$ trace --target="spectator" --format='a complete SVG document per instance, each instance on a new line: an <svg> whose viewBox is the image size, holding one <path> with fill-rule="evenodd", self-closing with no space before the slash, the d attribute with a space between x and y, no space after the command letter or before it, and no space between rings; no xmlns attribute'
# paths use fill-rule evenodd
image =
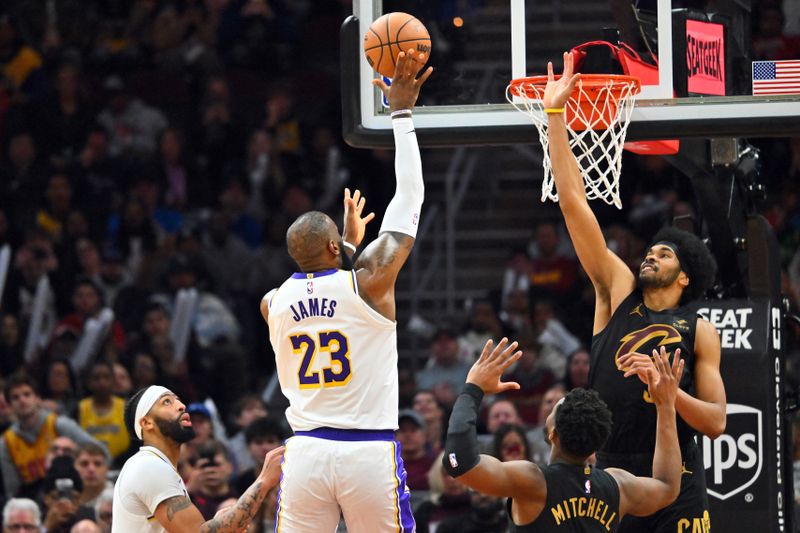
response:
<svg viewBox="0 0 800 533"><path fill-rule="evenodd" d="M72 300L73 312L65 316L57 325L55 331L60 332L67 329L79 336L83 334L87 320L98 317L100 313L105 307L101 290L91 279L83 277L77 280L73 286ZM111 329L109 333L109 346L105 351L107 355L114 356L122 351L125 347L126 335L120 323L115 319L111 325Z"/></svg>
<svg viewBox="0 0 800 533"><path fill-rule="evenodd" d="M13 313L6 313L2 315L0 326L0 376L8 376L23 365L23 347L18 319Z"/></svg>
<svg viewBox="0 0 800 533"><path fill-rule="evenodd" d="M247 190L251 191L247 208L247 212L258 220L263 220L280 208L281 200L288 184L286 175L272 134L263 129L256 129L251 134L248 142L244 173L247 177Z"/></svg>
<svg viewBox="0 0 800 533"><path fill-rule="evenodd" d="M107 78L104 83L104 87L108 94L109 102L108 106L101 111L97 118L98 122L105 128L108 133L110 141L109 151L112 156L134 156L142 157L151 155L156 149L157 135L168 126L167 122L161 111L147 105L140 100L132 96L122 79L118 76L114 75Z"/></svg>
<svg viewBox="0 0 800 533"><path fill-rule="evenodd" d="M576 351L580 346L580 342L564 325L556 316L554 303L548 299L539 299L534 305L533 318L534 332L541 347L540 355L543 363L557 376L564 375L566 364L566 355Z"/></svg>
<svg viewBox="0 0 800 533"><path fill-rule="evenodd" d="M246 436L245 430L253 421L266 417L268 413L267 408L262 399L258 396L249 394L241 397L235 403L233 407L233 421L237 431L235 435L229 439L228 446L234 462L236 472L243 472L253 468L259 461L254 460L250 451ZM245 490L255 481L255 477L244 486ZM261 455L262 460L266 452Z"/></svg>
<svg viewBox="0 0 800 533"><path fill-rule="evenodd" d="M103 448L93 443L85 443L79 446L73 465L80 475L83 487L79 498L80 505L94 509L103 491L112 491L114 484L107 479L109 471L108 459Z"/></svg>
<svg viewBox="0 0 800 533"><path fill-rule="evenodd" d="M461 390L471 364L459 358L459 345L456 337L452 330L442 328L434 335L430 348L431 357L427 365L417 376L417 383L420 389L431 390L442 403L449 406L454 402L457 394Z"/></svg>
<svg viewBox="0 0 800 533"><path fill-rule="evenodd" d="M234 298L243 294L246 288L251 253L243 241L232 232L232 223L230 217L226 213L217 211L212 214L202 238L202 258L213 280L218 293L230 301Z"/></svg>
<svg viewBox="0 0 800 533"><path fill-rule="evenodd" d="M527 291L520 289L514 289L508 293L505 299L503 309L500 315L502 322L506 324L515 335L519 335L529 332L532 327L530 308L530 299Z"/></svg>
<svg viewBox="0 0 800 533"><path fill-rule="evenodd" d="M41 513L38 505L33 500L26 498L11 498L6 503L3 509L3 533L14 533L23 532L28 533L39 532L41 529Z"/></svg>
<svg viewBox="0 0 800 533"><path fill-rule="evenodd" d="M58 268L59 262L54 252L52 239L47 233L34 228L29 231L24 245L19 248L15 254L13 270L9 274L3 296L2 306L5 311L15 313L23 326L27 327L33 311L33 305L38 283L43 276L47 276L50 282L45 298L45 306L42 318L42 336L46 337L50 335L55 324L57 314L58 304L56 292L55 273Z"/></svg>
<svg viewBox="0 0 800 533"><path fill-rule="evenodd" d="M159 362L152 353L144 351L138 351L133 357L131 363L131 378L133 385L132 390L138 390L155 384L162 381L163 378Z"/></svg>
<svg viewBox="0 0 800 533"><path fill-rule="evenodd" d="M0 466L6 495L12 497L17 495L28 496L35 495L38 483L45 475L45 461L48 449L53 441L60 436L70 437L75 443L95 442L93 438L77 425L72 419L46 411L42 407L36 384L30 377L23 373L18 373L9 378L5 385L4 391L17 421L6 430L0 443Z"/></svg>
<svg viewBox="0 0 800 533"><path fill-rule="evenodd" d="M567 391L577 388L588 388L589 381L590 359L589 353L585 348L580 348L568 356L566 373L564 377L564 384Z"/></svg>
<svg viewBox="0 0 800 533"><path fill-rule="evenodd" d="M546 437L545 432L545 420L559 400L565 396L567 391L562 383L556 383L544 394L540 408L538 417L539 423L527 432L527 440L530 445L532 461L538 464L549 464L551 446Z"/></svg>
<svg viewBox="0 0 800 533"><path fill-rule="evenodd" d="M414 513L418 533L429 533L436 530L439 523L446 519L462 517L469 513L470 505L470 494L468 488L459 481L449 476L445 471L441 461L442 456L441 452L433 463L428 475L430 494L427 500L419 504Z"/></svg>
<svg viewBox="0 0 800 533"><path fill-rule="evenodd" d="M8 145L7 154L0 167L0 205L8 209L12 219L19 221L28 220L35 206L30 204L32 199L38 198L46 183L47 177L47 168L40 160L37 146L31 133L23 130L12 134L7 140Z"/></svg>
<svg viewBox="0 0 800 533"><path fill-rule="evenodd" d="M399 428L396 434L396 438L401 447L401 455L407 476L406 481L407 486L413 491L417 490L424 491L429 489L427 475L436 456L427 450L425 445L426 431L425 422L419 414L412 410L405 409L399 413L398 422Z"/></svg>
<svg viewBox="0 0 800 533"><path fill-rule="evenodd" d="M161 293L154 296L153 301L162 304L167 310L171 312L178 289L198 288L199 295L195 313L192 320L193 332L200 346L205 348L215 343L234 343L238 341L240 333L240 327L235 317L226 304L216 295L199 287L200 275L200 269L195 260L183 255L177 255L170 260L168 272L169 288L170 293Z"/></svg>
<svg viewBox="0 0 800 533"><path fill-rule="evenodd" d="M46 80L43 68L43 61L41 55L31 46L25 43L18 24L18 20L7 11L0 15L0 70L5 81L10 87L13 100L18 103L24 103L42 96L46 89Z"/></svg>
<svg viewBox="0 0 800 533"><path fill-rule="evenodd" d="M577 278L578 266L568 240L562 238L557 224L551 221L539 222L534 231L534 237L528 248L528 253L531 258L529 279L530 283L530 289L536 296L560 297L569 295L574 291Z"/></svg>
<svg viewBox="0 0 800 533"><path fill-rule="evenodd" d="M522 292L527 296L530 286L530 282L531 262L525 250L520 248L513 250L511 258L504 271L501 293L501 299L504 310L512 293L517 292Z"/></svg>
<svg viewBox="0 0 800 533"><path fill-rule="evenodd" d="M77 65L70 62L64 62L56 69L53 92L33 109L32 123L38 145L54 167L64 169L77 158L85 141L94 119L93 111L83 95L81 84L81 72Z"/></svg>
<svg viewBox="0 0 800 533"><path fill-rule="evenodd" d="M58 457L66 456L74 460L77 453L77 445L71 438L64 436L59 436L50 444L45 459L45 470L49 469L54 459Z"/></svg>
<svg viewBox="0 0 800 533"><path fill-rule="evenodd" d="M113 500L113 489L105 489L97 499L94 508L95 519L102 533L111 533Z"/></svg>
<svg viewBox="0 0 800 533"><path fill-rule="evenodd" d="M503 462L519 460L531 461L531 451L525 430L522 426L514 424L504 424L497 429L494 433L493 451L492 455Z"/></svg>
<svg viewBox="0 0 800 533"><path fill-rule="evenodd" d="M83 519L78 522L70 528L70 533L101 533L101 529L94 521L87 519Z"/></svg>
<svg viewBox="0 0 800 533"><path fill-rule="evenodd" d="M254 249L262 242L262 227L258 219L247 210L251 202L250 189L244 180L238 179L229 179L220 194L220 208L229 218L231 232L247 245L250 250Z"/></svg>
<svg viewBox="0 0 800 533"><path fill-rule="evenodd" d="M116 458L128 450L130 443L130 438L125 427L124 416L125 401L113 394L113 365L106 360L98 360L91 365L88 372L87 387L91 395L80 402L78 412L78 422L82 428L100 442L104 443L112 458Z"/></svg>
<svg viewBox="0 0 800 533"><path fill-rule="evenodd" d="M74 371L66 358L57 358L50 361L44 374L43 407L60 415L74 416L78 411L78 400L80 393Z"/></svg>
<svg viewBox="0 0 800 533"><path fill-rule="evenodd" d="M461 517L452 517L442 521L436 529L436 533L505 533L508 529L508 519L504 499L471 491L469 513Z"/></svg>
<svg viewBox="0 0 800 533"><path fill-rule="evenodd" d="M210 188L194 166L192 160L186 152L185 140L181 131L174 127L168 127L160 133L158 147L158 155L153 173L159 179L164 195L164 202L166 206L181 211L202 206L208 205L211 194Z"/></svg>
<svg viewBox="0 0 800 533"><path fill-rule="evenodd" d="M104 246L100 255L99 273L91 278L102 291L103 299L109 307L114 308L117 297L123 290L130 286L132 282L131 277L124 264L124 259L120 251L116 247L109 245Z"/></svg>
<svg viewBox="0 0 800 533"><path fill-rule="evenodd" d="M490 406L487 413L487 430L490 434L494 434L499 430L501 426L510 424L521 425L522 421L513 402L503 398L497 398Z"/></svg>
<svg viewBox="0 0 800 533"><path fill-rule="evenodd" d="M198 147L198 152L203 154L206 172L210 176L222 176L226 166L240 156L241 148L244 144L244 129L232 104L231 89L229 84L223 75L213 75L206 80L204 99L198 109L200 115L195 119L198 123L194 145ZM215 199L219 194L219 189L214 189L212 195Z"/></svg>
<svg viewBox="0 0 800 533"><path fill-rule="evenodd" d="M133 389L133 386L130 374L125 366L118 362L114 362L113 365L113 393L117 396L125 399L129 397Z"/></svg>
<svg viewBox="0 0 800 533"><path fill-rule="evenodd" d="M548 389L556 380L552 372L540 361L539 352L542 347L531 337L520 339L519 349L523 352L514 369L503 379L519 383L520 390L506 392L507 397L512 400L525 424L538 424L539 409L543 396Z"/></svg>
<svg viewBox="0 0 800 533"><path fill-rule="evenodd" d="M112 158L109 151L109 134L102 126L94 124L89 130L70 168L71 173L81 185L84 196L81 202L92 220L106 220L112 209L122 201L121 193L118 189L120 180L124 180L135 167Z"/></svg>
<svg viewBox="0 0 800 533"><path fill-rule="evenodd" d="M212 416L210 411L203 403L195 402L186 406L186 411L190 416L193 428L196 436L184 446L184 452L188 452L189 457L195 457L197 452L201 445L214 439L215 431Z"/></svg>
<svg viewBox="0 0 800 533"><path fill-rule="evenodd" d="M462 355L466 354L466 362L470 364L476 360L480 354L487 340L502 338L504 335L504 329L492 304L488 299L478 299L473 302L471 308L468 329L458 339Z"/></svg>
<svg viewBox="0 0 800 533"><path fill-rule="evenodd" d="M80 505L80 495L83 489L81 478L77 471L73 466L72 459L65 457L59 457L54 460L43 480L40 492L44 503L45 515L43 527L47 533L68 533L73 525L79 520L78 515L81 511L85 512Z"/></svg>
<svg viewBox="0 0 800 533"><path fill-rule="evenodd" d="M261 417L254 420L243 429L245 441L252 466L246 469L241 469L241 473L236 477L233 486L236 493L243 494L255 480L262 467L267 453L281 445L286 436L280 424L276 421L265 417Z"/></svg>
<svg viewBox="0 0 800 533"><path fill-rule="evenodd" d="M205 520L210 520L216 513L220 503L226 499L239 497L233 491L229 483L229 479L232 472L232 466L228 455L228 451L222 443L209 439L197 448L196 462L194 466L196 470L196 475L188 487L190 497L201 513Z"/></svg>
<svg viewBox="0 0 800 533"><path fill-rule="evenodd" d="M431 391L425 390L420 390L414 395L412 406L413 410L421 416L425 423L426 431L426 447L428 451L434 454L438 454L441 450L445 433L447 419L445 409L442 404Z"/></svg>
<svg viewBox="0 0 800 533"><path fill-rule="evenodd" d="M35 221L37 227L45 232L54 242L59 243L63 239L66 220L73 207L73 186L68 176L62 173L55 173L48 178L44 193L44 205L37 211Z"/></svg>

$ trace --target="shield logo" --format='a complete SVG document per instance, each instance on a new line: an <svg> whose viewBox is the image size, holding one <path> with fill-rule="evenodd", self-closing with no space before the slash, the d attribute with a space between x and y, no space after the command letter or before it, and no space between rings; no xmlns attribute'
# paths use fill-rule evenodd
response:
<svg viewBox="0 0 800 533"><path fill-rule="evenodd" d="M750 487L760 477L763 461L763 414L761 410L749 406L737 404L727 404L727 415L726 432L713 441L703 435L703 452L708 494L720 500L726 500Z"/></svg>

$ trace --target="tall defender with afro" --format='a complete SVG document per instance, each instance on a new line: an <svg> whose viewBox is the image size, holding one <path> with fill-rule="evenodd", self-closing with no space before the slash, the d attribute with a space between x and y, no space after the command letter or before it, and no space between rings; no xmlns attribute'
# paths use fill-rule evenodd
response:
<svg viewBox="0 0 800 533"><path fill-rule="evenodd" d="M568 52L564 56L564 75L555 81L551 64L548 69L550 78L543 97L543 106L549 110L549 148L560 207L579 260L594 286L596 295L589 383L611 410L613 421L611 433L605 445L597 454L598 466L623 468L637 475L649 475L656 439L656 409L646 387L646 376L654 364L649 354L659 346L675 357L680 353L686 367L675 404L683 470L680 495L672 505L650 517L624 519L620 528L621 532L673 533L683 527L708 531L710 524L702 455L694 441L697 431L715 439L723 432L726 424L726 396L720 373L720 339L714 326L691 311L686 304L706 293L714 280L716 265L709 251L696 235L673 228L664 229L654 237L636 276L607 246L599 224L587 201L579 168L568 143L562 110L579 76L573 73L573 58Z"/></svg>
<svg viewBox="0 0 800 533"><path fill-rule="evenodd" d="M507 507L512 523L511 531L517 533L563 532L582 533L617 531L621 518L628 515L641 516L651 514L672 502L678 494L681 481L681 460L675 415L675 400L685 363L678 357L674 357L671 367L665 350L656 353L654 365L645 373L650 395L657 413L657 427L655 451L652 461L652 476L637 476L618 468L598 469L591 465L591 455L604 444L612 429L612 414L594 390L574 389L554 407L545 422L546 436L551 445L550 465L542 467L528 461L502 462L488 455L478 455L476 428L479 407L484 394L495 394L520 387L517 383L500 381L503 372L520 357L516 344L503 339L492 351L492 341L488 341L479 359L469 372L464 390L455 403L449 423L443 463L448 473L476 490L496 496L509 497Z"/></svg>

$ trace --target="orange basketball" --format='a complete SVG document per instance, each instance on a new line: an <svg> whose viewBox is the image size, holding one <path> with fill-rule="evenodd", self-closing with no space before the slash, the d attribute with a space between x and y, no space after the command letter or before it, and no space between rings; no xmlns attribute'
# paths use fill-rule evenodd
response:
<svg viewBox="0 0 800 533"><path fill-rule="evenodd" d="M415 60L419 60L419 52L425 55L420 63L425 64L428 60L431 50L431 39L428 31L422 23L412 15L401 12L391 12L380 17L372 23L364 38L364 49L367 60L371 67L381 74L391 78L394 74L396 60L400 51L407 51L412 47L415 51Z"/></svg>

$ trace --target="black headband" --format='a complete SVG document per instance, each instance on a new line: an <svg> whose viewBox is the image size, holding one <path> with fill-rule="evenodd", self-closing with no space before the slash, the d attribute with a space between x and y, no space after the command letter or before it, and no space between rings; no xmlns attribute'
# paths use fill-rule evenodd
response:
<svg viewBox="0 0 800 533"><path fill-rule="evenodd" d="M687 276L691 279L691 273L689 269L689 264L685 261L683 257L679 246L675 243L671 241L665 240L661 240L651 245L650 248L659 245L667 246L672 250L679 262L680 268L685 272Z"/></svg>

